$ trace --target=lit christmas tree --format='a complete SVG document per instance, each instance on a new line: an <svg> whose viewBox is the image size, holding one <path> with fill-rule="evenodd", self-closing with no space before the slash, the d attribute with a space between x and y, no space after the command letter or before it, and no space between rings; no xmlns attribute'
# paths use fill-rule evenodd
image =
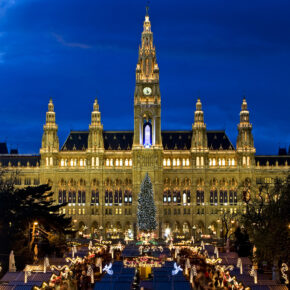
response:
<svg viewBox="0 0 290 290"><path fill-rule="evenodd" d="M153 231L157 228L156 215L156 209L154 201L152 185L152 184L149 176L147 172L146 175L141 185L141 189L138 197L137 220L139 231L141 231L148 232Z"/></svg>

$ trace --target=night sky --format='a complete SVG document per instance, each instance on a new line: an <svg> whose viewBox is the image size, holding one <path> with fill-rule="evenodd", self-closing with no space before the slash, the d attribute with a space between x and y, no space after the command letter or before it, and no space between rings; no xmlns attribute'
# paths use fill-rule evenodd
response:
<svg viewBox="0 0 290 290"><path fill-rule="evenodd" d="M58 133L61 146L71 130L88 130L94 98L98 96L104 130L133 130L133 99L137 58L145 12L146 1L134 0L0 0L0 142L7 142L9 148L18 147L20 153L38 153L41 145L42 130L49 97L53 98L59 129ZM160 83L162 103L162 130L191 130L196 100L200 95L205 115L205 121L209 130L224 128L235 146L242 98L246 94L250 113L250 119L253 124L254 141L258 154L277 154L279 145L286 148L290 143L290 16L290 0L241 1L201 0L156 1L151 0L149 12L160 71Z"/></svg>

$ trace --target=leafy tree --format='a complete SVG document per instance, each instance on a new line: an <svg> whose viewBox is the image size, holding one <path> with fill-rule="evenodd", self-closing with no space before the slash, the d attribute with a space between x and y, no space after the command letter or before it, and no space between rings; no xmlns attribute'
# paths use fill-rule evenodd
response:
<svg viewBox="0 0 290 290"><path fill-rule="evenodd" d="M235 220L237 216L237 214L236 213L232 213L228 210L224 210L219 212L219 219L221 223L222 227L222 234L225 242L229 239L231 234L233 233L232 231Z"/></svg>
<svg viewBox="0 0 290 290"><path fill-rule="evenodd" d="M251 199L246 200L246 213L241 215L241 221L249 235L252 242L257 247L256 256L259 262L266 261L276 269L278 268L278 262L289 262L290 244L290 232L289 228L290 222L290 175L283 181L280 179L275 179L274 186L270 187L266 184L259 187L255 195L251 194Z"/></svg>
<svg viewBox="0 0 290 290"><path fill-rule="evenodd" d="M25 259L24 263L28 263L32 256L32 251L33 243L46 241L46 251L50 250L62 241L63 246L65 234L70 230L71 224L71 218L67 218L63 214L59 214L60 210L65 204L56 204L53 198L53 193L50 186L46 184L35 186L30 186L22 188L16 188L15 183L18 173L10 173L6 171L1 171L0 174L0 252L4 258L3 264L7 263L9 252L13 249L16 256L16 263L21 264L20 258L17 262L17 256L21 257Z"/></svg>
<svg viewBox="0 0 290 290"><path fill-rule="evenodd" d="M156 209L154 201L152 185L152 184L149 176L147 172L141 186L141 188L138 199L137 218L138 227L140 231L144 231L147 232L153 231L157 228L156 215Z"/></svg>

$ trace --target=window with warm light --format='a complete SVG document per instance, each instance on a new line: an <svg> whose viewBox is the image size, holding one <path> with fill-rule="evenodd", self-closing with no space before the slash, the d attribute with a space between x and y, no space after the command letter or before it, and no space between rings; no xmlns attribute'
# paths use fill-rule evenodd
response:
<svg viewBox="0 0 290 290"><path fill-rule="evenodd" d="M114 163L113 159L110 159L110 166L113 166L114 164Z"/></svg>
<svg viewBox="0 0 290 290"><path fill-rule="evenodd" d="M129 166L132 166L132 159L130 159L129 162Z"/></svg>
<svg viewBox="0 0 290 290"><path fill-rule="evenodd" d="M171 164L169 157L167 160L167 164L165 165L169 166L171 165Z"/></svg>
<svg viewBox="0 0 290 290"><path fill-rule="evenodd" d="M177 162L177 166L180 166L180 159L178 157Z"/></svg>

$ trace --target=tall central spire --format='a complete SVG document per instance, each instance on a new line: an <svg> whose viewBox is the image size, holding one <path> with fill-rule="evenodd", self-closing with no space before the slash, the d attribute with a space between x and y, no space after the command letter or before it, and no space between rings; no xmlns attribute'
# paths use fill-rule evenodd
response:
<svg viewBox="0 0 290 290"><path fill-rule="evenodd" d="M159 70L156 58L156 52L155 47L153 44L153 34L151 30L151 23L149 18L148 7L146 7L146 11L141 38L141 44L139 47L138 60L136 68L136 85L134 95L134 117L135 121L134 128L134 146L143 146L146 148L150 148L156 146L162 146L161 141L161 125L160 121L161 109L161 101L159 83Z"/></svg>
<svg viewBox="0 0 290 290"><path fill-rule="evenodd" d="M146 11L145 19L143 25L143 30L141 38L141 45L139 48L139 54L138 61L136 69L136 80L154 80L159 79L159 71L157 62L156 57L156 53L155 48L153 44L153 34L151 30L151 23L149 17L148 10L147 6Z"/></svg>

